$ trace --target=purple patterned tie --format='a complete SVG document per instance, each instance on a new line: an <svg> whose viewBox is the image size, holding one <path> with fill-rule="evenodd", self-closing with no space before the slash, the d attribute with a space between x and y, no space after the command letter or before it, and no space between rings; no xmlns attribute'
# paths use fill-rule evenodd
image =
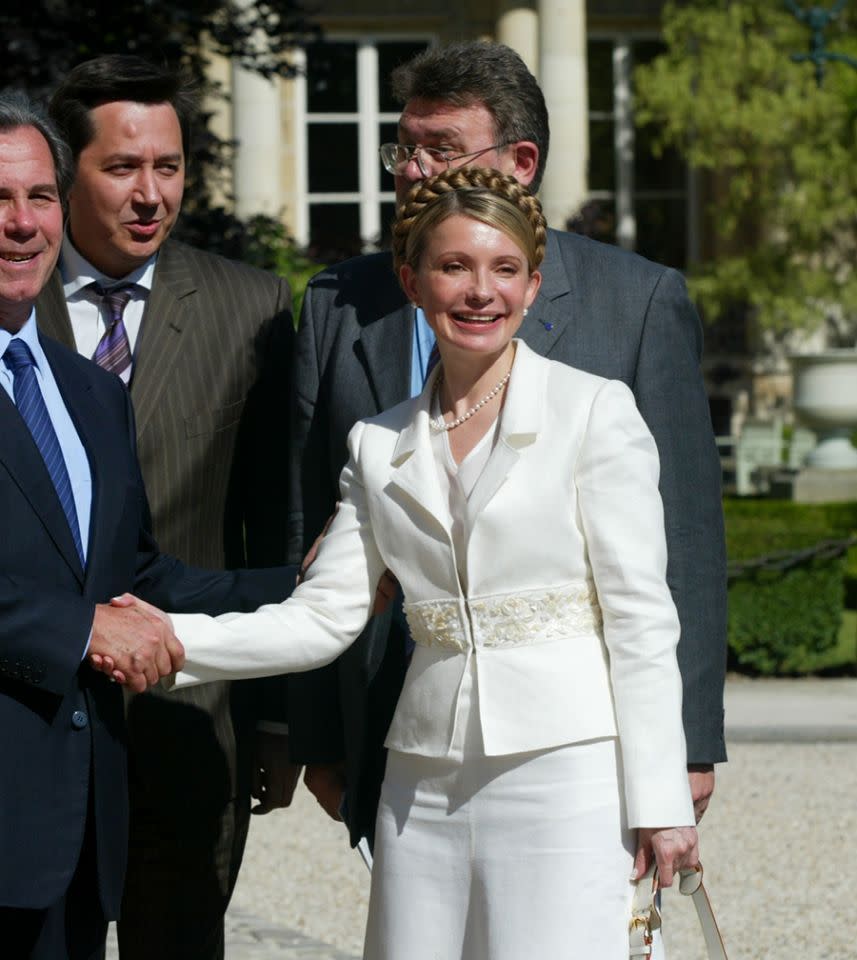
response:
<svg viewBox="0 0 857 960"><path fill-rule="evenodd" d="M92 358L99 366L119 376L127 386L131 379L132 367L132 357L129 339L123 321L123 312L131 297L133 285L126 285L106 290L98 284L92 285L100 296L106 315L105 322L106 330L98 344Z"/></svg>

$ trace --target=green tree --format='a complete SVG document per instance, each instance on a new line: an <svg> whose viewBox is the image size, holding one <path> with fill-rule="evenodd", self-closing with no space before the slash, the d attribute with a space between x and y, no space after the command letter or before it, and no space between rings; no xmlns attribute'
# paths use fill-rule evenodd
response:
<svg viewBox="0 0 857 960"><path fill-rule="evenodd" d="M828 67L825 84L817 86L812 64L792 62L790 54L807 49L808 33L779 0L696 0L665 5L663 25L666 53L635 71L637 122L656 125L659 147L675 146L695 169L705 172L711 203L706 216L714 235L714 256L691 268L690 289L710 320L736 304L748 304L761 326L776 332L826 323L853 344L857 321L857 70L837 63ZM853 55L857 50L857 40L843 15L828 35L829 48Z"/></svg>
<svg viewBox="0 0 857 960"><path fill-rule="evenodd" d="M302 0L132 0L122 3L93 0L34 0L4 7L0 13L0 23L5 49L0 65L0 87L25 88L33 97L47 99L61 78L73 65L105 53L130 53L183 70L200 95L221 93L209 81L205 71L212 54L222 54L265 76L291 76L296 73L288 55L296 47L310 42L319 35ZM212 200L216 187L223 190L233 145L214 136L207 126L211 115L200 112L189 164L183 212L176 233L192 244L269 269L282 270L298 261L305 273L306 266L280 224L272 218L256 217L244 224Z"/></svg>
<svg viewBox="0 0 857 960"><path fill-rule="evenodd" d="M82 61L104 53L133 53L160 62L184 66L194 78L203 81L203 69L209 55L214 52L239 59L243 65L266 75L290 75L294 72L286 54L317 32L300 0L267 0L244 2L233 0L130 0L120 3L91 0L36 0L5 7L0 16L5 52L0 68L0 84L26 88L35 94L48 94L68 69ZM267 40L263 45L257 41L261 35Z"/></svg>

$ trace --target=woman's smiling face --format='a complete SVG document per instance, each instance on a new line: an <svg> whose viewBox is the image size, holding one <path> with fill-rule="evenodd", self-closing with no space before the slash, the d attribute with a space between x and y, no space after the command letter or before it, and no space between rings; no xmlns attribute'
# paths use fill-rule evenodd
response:
<svg viewBox="0 0 857 960"><path fill-rule="evenodd" d="M423 309L427 320L435 333L442 355L449 351L499 356L517 332L523 319L523 312L535 299L542 278L537 271L530 273L526 254L507 233L463 214L452 214L432 229L416 268L404 264L401 273L403 286L410 299Z"/></svg>

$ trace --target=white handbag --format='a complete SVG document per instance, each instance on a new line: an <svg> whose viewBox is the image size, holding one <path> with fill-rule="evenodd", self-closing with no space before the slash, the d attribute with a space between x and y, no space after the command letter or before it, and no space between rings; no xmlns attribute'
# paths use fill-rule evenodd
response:
<svg viewBox="0 0 857 960"><path fill-rule="evenodd" d="M652 933L661 927L662 921L657 902L657 870L653 865L636 884L632 905L630 928L630 959L650 957L652 952ZM694 869L682 870L679 874L679 892L692 897L703 933L709 960L728 960L722 938L716 922L710 902L702 882L703 873L701 864Z"/></svg>

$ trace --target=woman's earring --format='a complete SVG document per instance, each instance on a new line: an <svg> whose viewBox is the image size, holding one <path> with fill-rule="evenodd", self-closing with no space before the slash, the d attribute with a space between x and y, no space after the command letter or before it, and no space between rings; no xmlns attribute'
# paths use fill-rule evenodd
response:
<svg viewBox="0 0 857 960"><path fill-rule="evenodd" d="M523 317L525 317L527 316L529 311L527 307L526 306L523 310Z"/></svg>

